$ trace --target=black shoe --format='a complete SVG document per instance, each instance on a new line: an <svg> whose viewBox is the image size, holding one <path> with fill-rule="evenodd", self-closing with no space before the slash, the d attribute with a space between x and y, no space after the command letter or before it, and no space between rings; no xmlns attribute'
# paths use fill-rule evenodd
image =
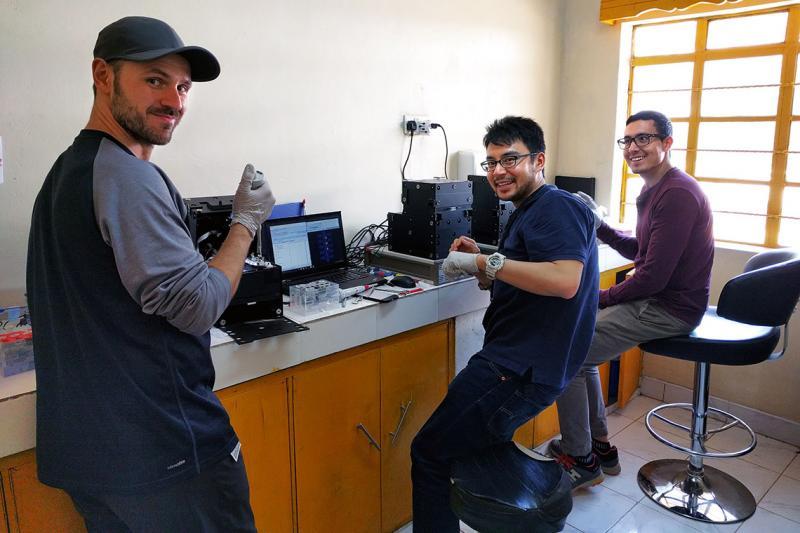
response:
<svg viewBox="0 0 800 533"><path fill-rule="evenodd" d="M562 467L567 473L571 479L572 489L574 491L596 485L602 482L604 478L603 472L600 465L600 461L594 453L589 454L590 461L580 460L562 451L560 439L552 440L549 446L548 452Z"/></svg>
<svg viewBox="0 0 800 533"><path fill-rule="evenodd" d="M618 475L621 471L621 467L619 463L618 451L616 447L608 443L592 439L592 451L598 458L604 474L611 475Z"/></svg>

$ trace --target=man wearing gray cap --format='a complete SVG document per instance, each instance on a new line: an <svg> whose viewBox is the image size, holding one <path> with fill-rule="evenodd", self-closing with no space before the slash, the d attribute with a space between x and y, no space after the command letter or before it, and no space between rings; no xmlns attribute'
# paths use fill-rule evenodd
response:
<svg viewBox="0 0 800 533"><path fill-rule="evenodd" d="M165 173L149 161L154 146L167 144L183 115L192 82L214 80L221 70L215 57L203 48L185 45L169 24L148 17L126 17L107 26L98 35L92 66L95 98L88 124L52 167L37 197L32 215L27 264L27 291L32 320L37 380L37 457L39 478L46 484L63 488L72 498L89 531L255 531L240 444L225 411L212 391L215 375L210 355L209 331L237 289L250 243L276 202L268 184L253 184L255 170L247 164L235 195L231 228L219 254L207 263L195 249L184 219L187 213L180 195Z"/></svg>

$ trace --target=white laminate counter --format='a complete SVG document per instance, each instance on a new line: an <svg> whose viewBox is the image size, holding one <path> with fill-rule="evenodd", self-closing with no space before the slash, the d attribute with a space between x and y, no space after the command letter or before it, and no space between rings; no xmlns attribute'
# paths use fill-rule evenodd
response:
<svg viewBox="0 0 800 533"><path fill-rule="evenodd" d="M487 308L489 301L488 291L479 290L475 279L471 278L436 287L386 303L363 301L340 312L305 322L311 330L273 337L238 346L233 341L212 346L211 353L216 372L215 390L224 388L337 352L443 320ZM0 378L0 458L35 447L35 373L31 371L11 378ZM622 267L631 263L605 245L600 245L599 261L601 272Z"/></svg>

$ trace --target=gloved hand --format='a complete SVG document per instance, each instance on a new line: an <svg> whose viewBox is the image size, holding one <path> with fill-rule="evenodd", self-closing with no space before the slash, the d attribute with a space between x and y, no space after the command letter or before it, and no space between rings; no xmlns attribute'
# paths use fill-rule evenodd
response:
<svg viewBox="0 0 800 533"><path fill-rule="evenodd" d="M607 213L606 208L597 204L589 195L581 191L572 194L587 206L592 212L594 216L594 229L597 230Z"/></svg>
<svg viewBox="0 0 800 533"><path fill-rule="evenodd" d="M269 217L275 204L275 199L268 182L264 180L262 185L255 184L255 190L253 182L257 174L253 165L248 163L245 167L241 180L234 197L232 211L232 224L238 223L247 228L252 237L257 234L262 223Z"/></svg>
<svg viewBox="0 0 800 533"><path fill-rule="evenodd" d="M450 251L442 265L444 273L449 276L455 276L463 273L466 274L474 275L478 273L477 259L478 254L474 253L468 253L456 251Z"/></svg>

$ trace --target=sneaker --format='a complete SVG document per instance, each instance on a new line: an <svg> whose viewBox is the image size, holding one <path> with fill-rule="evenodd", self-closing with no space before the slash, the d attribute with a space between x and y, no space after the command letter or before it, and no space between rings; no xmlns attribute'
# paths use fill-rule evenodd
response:
<svg viewBox="0 0 800 533"><path fill-rule="evenodd" d="M568 454L564 453L561 447L561 441L556 439L551 442L548 450L550 455L567 473L571 479L572 489L574 491L596 485L602 482L604 478L599 459L594 453L590 453L590 462L586 463Z"/></svg>
<svg viewBox="0 0 800 533"><path fill-rule="evenodd" d="M616 447L608 443L592 439L592 452L598 457L603 473L611 476L620 474L621 470L619 462L618 451Z"/></svg>

